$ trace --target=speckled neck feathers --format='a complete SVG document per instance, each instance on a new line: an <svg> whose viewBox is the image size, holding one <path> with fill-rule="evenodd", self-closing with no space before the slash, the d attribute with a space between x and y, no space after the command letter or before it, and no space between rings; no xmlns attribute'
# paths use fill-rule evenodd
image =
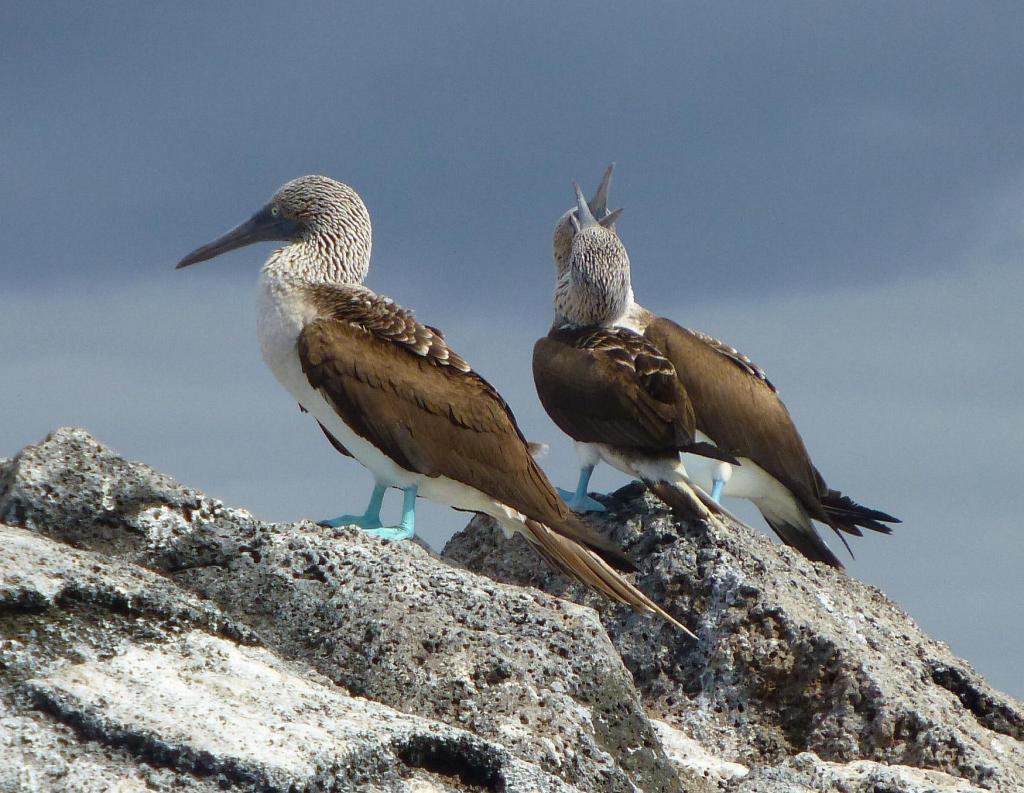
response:
<svg viewBox="0 0 1024 793"><path fill-rule="evenodd" d="M274 195L273 202L288 216L302 223L305 230L301 238L274 252L263 269L278 276L310 283L344 284L353 285L362 283L368 272L372 245L372 228L368 210L359 195L346 184L321 176L305 176L287 183Z"/></svg>

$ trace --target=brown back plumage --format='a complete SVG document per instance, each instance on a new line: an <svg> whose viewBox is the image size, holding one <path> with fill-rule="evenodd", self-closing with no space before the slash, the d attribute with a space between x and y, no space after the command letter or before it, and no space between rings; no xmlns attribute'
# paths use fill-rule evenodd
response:
<svg viewBox="0 0 1024 793"><path fill-rule="evenodd" d="M555 329L535 343L533 359L534 382L541 402L554 422L572 439L652 452L670 451L692 442L695 425L693 408L675 376L674 368L654 347L632 331L616 328L587 327Z"/></svg>
<svg viewBox="0 0 1024 793"><path fill-rule="evenodd" d="M604 444L657 457L684 451L735 460L708 445L694 442L695 422L694 408L670 361L651 343L631 330L614 327L554 328L535 344L533 360L534 383L545 410L562 431L577 441Z"/></svg>
<svg viewBox="0 0 1024 793"><path fill-rule="evenodd" d="M441 335L416 321L410 312L366 289L309 287L309 293L323 317L307 325L299 340L298 351L304 373L350 427L405 469L432 477L443 476L473 487L576 542L584 543L617 567L632 569L631 563L612 543L571 514L534 460L507 404L488 382L472 370L468 363L450 348Z"/></svg>
<svg viewBox="0 0 1024 793"><path fill-rule="evenodd" d="M507 404L493 388L448 347L441 335L416 322L408 311L365 290L311 287L310 294L326 316L309 324L299 338L298 351L304 373L350 427L405 469L431 476L444 476L472 487L521 512L535 548L550 564L591 588L638 611L659 615L692 637L689 630L612 568L636 569L620 549L570 512L534 460Z"/></svg>

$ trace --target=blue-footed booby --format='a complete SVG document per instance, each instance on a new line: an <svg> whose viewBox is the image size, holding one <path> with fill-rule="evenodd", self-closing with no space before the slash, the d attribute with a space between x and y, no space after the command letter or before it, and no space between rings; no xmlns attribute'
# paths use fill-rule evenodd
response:
<svg viewBox="0 0 1024 793"><path fill-rule="evenodd" d="M630 304L617 324L643 335L672 365L693 406L697 439L713 444L739 463L732 466L728 461L684 453L683 460L691 480L716 500L723 495L747 499L754 503L780 539L810 559L841 568L841 563L818 534L812 521L816 519L833 529L849 551L843 532L861 537L861 528L891 534L888 524L900 521L883 511L871 509L828 487L812 461L792 419L776 389L763 370L735 348L701 331L687 329L638 305L630 293ZM557 279L568 267L574 232L571 209L557 224L553 244ZM613 232L615 216L608 209L608 195L612 170L610 166L588 208Z"/></svg>
<svg viewBox="0 0 1024 793"><path fill-rule="evenodd" d="M287 243L270 254L259 278L258 333L263 358L282 385L318 423L337 450L356 459L371 472L376 483L366 513L348 521L387 539L407 539L414 535L417 495L462 510L487 514L499 523L508 535L520 532L548 563L608 597L643 612L656 613L688 633L687 629L617 572L635 569L621 550L569 511L536 463L508 405L493 387L450 347L440 331L417 322L410 311L362 285L371 261L371 224L367 207L351 186L315 174L288 182L251 219L185 257L177 266L185 267L252 243L271 240ZM389 487L404 492L403 518L398 526L380 526L381 499Z"/></svg>
<svg viewBox="0 0 1024 793"><path fill-rule="evenodd" d="M723 510L705 494L695 489L678 454L683 451L724 456L710 444L697 442L693 407L671 364L651 343L622 323L633 303L628 253L617 235L610 228L618 213L610 213L599 221L594 217L577 184L578 210L568 218L574 228L566 266L558 274L554 297L555 317L549 333L535 344L533 361L534 381L541 401L552 420L574 440L582 461L579 484L568 504L575 509L593 507L585 489L596 462L603 460L630 475L639 477L676 509L703 517Z"/></svg>

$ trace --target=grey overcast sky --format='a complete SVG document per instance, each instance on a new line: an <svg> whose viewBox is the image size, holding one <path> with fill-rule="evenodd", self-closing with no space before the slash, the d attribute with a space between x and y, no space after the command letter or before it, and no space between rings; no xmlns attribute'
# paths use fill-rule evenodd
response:
<svg viewBox="0 0 1024 793"><path fill-rule="evenodd" d="M262 366L254 334L254 283L268 249L259 245L179 273L172 266L182 255L250 215L287 179L315 171L346 181L363 194L375 221L374 257L367 285L417 310L505 394L529 437L552 445L544 467L563 486L575 479L572 448L545 416L534 395L528 360L550 317L550 229L570 203L572 178L592 189L608 161L618 162L612 203L627 208L619 229L630 252L637 298L659 312L724 338L768 369L830 484L905 519L892 537L854 538L850 573L879 587L1003 689L1024 697L1024 547L1019 530L1024 425L1021 296L1024 292L1024 5L932 2L919 3L245 3L6 3L0 28L0 362L0 454L11 455L59 425L82 425L121 452L268 519L318 518L363 508L371 480L356 464L338 457ZM425 506L419 527L435 548L466 522L462 514ZM593 484L610 490L626 480L604 469Z"/></svg>

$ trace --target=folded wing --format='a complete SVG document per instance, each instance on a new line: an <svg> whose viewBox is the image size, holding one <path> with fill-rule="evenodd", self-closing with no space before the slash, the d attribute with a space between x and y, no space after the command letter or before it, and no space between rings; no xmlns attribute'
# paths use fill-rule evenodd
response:
<svg viewBox="0 0 1024 793"><path fill-rule="evenodd" d="M745 356L709 336L688 330L665 318L657 318L646 328L645 335L674 365L678 376L694 405L697 427L714 440L719 447L736 456L749 458L791 491L812 517L830 523L820 503L827 491L785 406L763 372Z"/></svg>
<svg viewBox="0 0 1024 793"><path fill-rule="evenodd" d="M652 344L626 328L556 328L535 344L533 360L534 381L540 399L550 417L564 432L577 441L606 444L615 447L662 453L688 449L694 441L695 421L693 407L670 362Z"/></svg>
<svg viewBox="0 0 1024 793"><path fill-rule="evenodd" d="M631 568L630 562L612 543L571 514L534 460L508 406L497 392L442 340L442 336L415 321L411 314L393 303L377 296L355 295L350 299L334 294L333 316L310 323L301 334L297 348L305 375L350 428L405 469L431 477L443 476L471 487L572 539L587 545L619 568Z"/></svg>

